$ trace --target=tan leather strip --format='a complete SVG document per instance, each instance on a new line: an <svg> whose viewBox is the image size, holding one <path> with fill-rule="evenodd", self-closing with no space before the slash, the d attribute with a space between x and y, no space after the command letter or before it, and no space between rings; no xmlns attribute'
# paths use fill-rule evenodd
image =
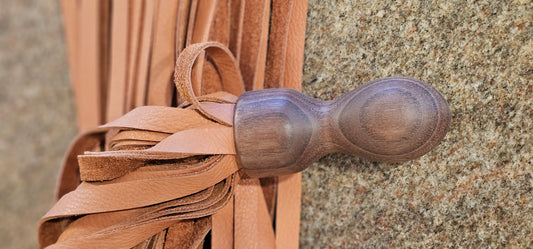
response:
<svg viewBox="0 0 533 249"><path fill-rule="evenodd" d="M205 102L225 103L231 103L233 104L237 102L238 98L237 96L230 94L220 91L222 92L216 92L197 97L197 98L200 102L207 101Z"/></svg>
<svg viewBox="0 0 533 249"><path fill-rule="evenodd" d="M84 0L80 0L80 23L79 46L76 46L77 50L77 70L74 91L78 117L78 123L80 131L86 131L102 123L102 112L100 104L102 102L100 84L100 75L101 71L100 64L101 61L99 44L100 40L99 20L100 16L100 1Z"/></svg>
<svg viewBox="0 0 533 249"><path fill-rule="evenodd" d="M209 31L209 41L213 41L218 42L227 46L228 46L230 37L230 19L231 11L230 0L218 0L216 4L217 4L215 14L212 25L212 27Z"/></svg>
<svg viewBox="0 0 533 249"><path fill-rule="evenodd" d="M206 60L204 63L202 78L201 91L202 94L210 93L220 91L222 90L222 86L220 77L217 70L213 64L210 60Z"/></svg>
<svg viewBox="0 0 533 249"><path fill-rule="evenodd" d="M167 232L168 229L165 229L165 230L161 232L154 236L153 237L152 241L154 242L152 243L151 244L153 249L162 249L164 248ZM150 244L149 245L150 247Z"/></svg>
<svg viewBox="0 0 533 249"><path fill-rule="evenodd" d="M155 151L175 153L186 153L202 155L203 154L207 155L211 154L228 155L235 155L233 132L233 127L220 127L220 125L212 125L210 126L202 127L195 129L188 129L174 134L163 140L155 146L146 151ZM206 133L211 135L209 136L205 136Z"/></svg>
<svg viewBox="0 0 533 249"><path fill-rule="evenodd" d="M229 0L216 0L216 5L212 16L206 16L207 20L213 22L205 28L208 28L205 30L195 30L195 32L208 33L207 37L202 37L202 39L206 38L205 41L215 41L227 46L229 41L229 19L230 11ZM221 80L218 72L212 61L209 57L207 57L203 64L197 63L198 70L202 70L201 75L197 74L201 79L201 84L200 91L201 95L216 92L222 90ZM194 81L195 70L193 67L193 85Z"/></svg>
<svg viewBox="0 0 533 249"><path fill-rule="evenodd" d="M191 243L190 248L195 248L197 249L202 247L203 245L204 239L207 234L211 229L211 217L205 217L207 218L203 218L196 220L195 224L195 228L190 240Z"/></svg>
<svg viewBox="0 0 533 249"><path fill-rule="evenodd" d="M50 249L58 249L63 248L67 249L76 248L86 248L90 249L109 248L130 248L145 240L148 237L152 234L142 237L137 234L141 234L145 231L162 231L171 225L176 221L170 220L161 221L141 224L137 225L121 232L121 239L114 234L102 234L99 236L89 237L82 240L70 240L54 244L46 247Z"/></svg>
<svg viewBox="0 0 533 249"><path fill-rule="evenodd" d="M216 117L223 122L228 124L233 123L233 116L234 104L208 103L210 102L201 102L200 105L202 109Z"/></svg>
<svg viewBox="0 0 533 249"><path fill-rule="evenodd" d="M70 79L73 89L78 85L73 81L77 80L77 54L78 38L79 34L78 30L79 26L79 11L80 5L78 0L61 0L61 6L63 21L65 32L65 37L67 49L69 67Z"/></svg>
<svg viewBox="0 0 533 249"><path fill-rule="evenodd" d="M179 0L172 0L168 1L158 1L160 6L156 6L158 13L155 17L151 58L150 65L150 71L147 90L147 105L153 105L170 106L172 101L173 93L172 75L174 67L175 58L176 20L178 13L178 8Z"/></svg>
<svg viewBox="0 0 533 249"><path fill-rule="evenodd" d="M190 5L188 17L187 27L185 43L185 47L183 48L187 47L192 44L193 36L194 32L194 28L196 24L195 22L198 9L199 0L190 0Z"/></svg>
<svg viewBox="0 0 533 249"><path fill-rule="evenodd" d="M154 106L149 107L139 107L135 109L116 120L102 126L100 127L103 129L116 128L135 129L153 131L169 133L173 133L190 128L202 126L210 124L212 122L202 117L201 114L194 110L173 108L172 107ZM176 120L180 120L180 122L176 122Z"/></svg>
<svg viewBox="0 0 533 249"><path fill-rule="evenodd" d="M289 28L285 61L285 67L283 83L282 87L300 90L301 88L301 81L303 69L305 34L306 27L307 5L307 0L295 0L291 14Z"/></svg>
<svg viewBox="0 0 533 249"><path fill-rule="evenodd" d="M234 182L229 178L224 181L215 185L210 195L204 200L194 203L183 205L176 205L175 203L181 201L179 199L149 207L142 208L138 215L130 215L129 219L122 223L114 224L110 227L103 229L105 230L117 233L131 226L136 226L137 224L165 220L173 220L177 221L185 219L192 219L205 217L214 213L224 206L232 195L232 191L231 187Z"/></svg>
<svg viewBox="0 0 533 249"><path fill-rule="evenodd" d="M111 40L110 36L111 26L111 4L112 0L100 0L99 21L99 52L99 58L100 74L98 75L99 79L100 96L101 102L99 103L99 107L101 111L100 116L100 122L105 123L107 108L107 97L109 90L110 58L111 50L110 52L111 43L110 45Z"/></svg>
<svg viewBox="0 0 533 249"><path fill-rule="evenodd" d="M227 46L229 41L229 33L230 29L229 25L230 13L230 4L229 0L217 0L216 3L214 14L211 21L212 22L207 32L209 32L206 41L215 41ZM201 83L200 91L201 95L216 92L222 90L221 80L218 72L212 61L208 56L202 66ZM195 73L193 68L193 75Z"/></svg>
<svg viewBox="0 0 533 249"><path fill-rule="evenodd" d="M190 240L194 231L193 232L194 224L194 220L184 220L178 222L174 224L168 228L167 236L164 248L167 249L184 248L188 248L185 246L190 244Z"/></svg>
<svg viewBox="0 0 533 249"><path fill-rule="evenodd" d="M86 216L73 222L69 227L67 231L61 235L59 240L60 244L72 240L79 242L79 245L92 245L95 239L106 240L110 239L117 240L117 238L123 238L124 234L130 231L132 227L135 227L141 224L162 222L166 220L178 221L182 219L204 217L212 213L221 208L231 195L230 186L233 184L231 179L223 182L223 184L217 184L209 197L197 202L192 203L189 205L182 205L184 199L188 199L188 197L161 204L140 209L141 210L129 210L120 212L104 213ZM142 241L153 234L159 232L159 230L136 229L134 234L130 234L133 240ZM75 227L71 228L71 226L77 226L86 231L89 224L93 224L101 228L90 228L90 230L76 236L68 236L71 238L66 238L70 230L78 231ZM102 216L103 221L94 220L98 216ZM113 222L107 222L104 218L115 219ZM111 226L102 226L101 223L106 223ZM121 220L116 220L115 217L122 217Z"/></svg>
<svg viewBox="0 0 533 249"><path fill-rule="evenodd" d="M145 156L152 152L156 153L161 158L181 158L193 155L210 155L214 154L221 155L234 155L235 153L233 134L232 128L216 124L207 126L184 130L167 137L151 148L141 151L127 151L120 151L100 153L88 153L78 156L79 165L81 174L81 180L86 181L98 181L111 180L122 176L145 164L143 163L149 159L140 157L136 159L135 154L141 156ZM205 136L206 132L213 135L209 136ZM185 154L183 157L179 154Z"/></svg>
<svg viewBox="0 0 533 249"><path fill-rule="evenodd" d="M168 229L166 229L161 232L151 237L143 242L142 242L131 249L163 249L167 232Z"/></svg>
<svg viewBox="0 0 533 249"><path fill-rule="evenodd" d="M143 141L158 142L171 135L167 133L155 132L139 130L123 130L125 131L121 131L114 136L110 142L111 146L115 143L122 141L135 140L139 141Z"/></svg>
<svg viewBox="0 0 533 249"><path fill-rule="evenodd" d="M265 76L265 88L277 88L283 86L283 78L286 60L285 61L288 38L290 19L294 3L294 0L272 0L272 9L271 24L268 49L267 62Z"/></svg>
<svg viewBox="0 0 533 249"><path fill-rule="evenodd" d="M239 249L250 248L276 248L274 233L270 220L270 216L266 208L265 200L258 179L254 178L245 178L240 181L235 190L235 206L239 208L235 212L235 248Z"/></svg>
<svg viewBox="0 0 533 249"><path fill-rule="evenodd" d="M114 225L119 224L125 222L134 215L141 215L140 209L133 209L124 211L110 212L100 213L92 215L86 215L74 220L68 225L68 229L61 233L57 241L60 242L91 235Z"/></svg>
<svg viewBox="0 0 533 249"><path fill-rule="evenodd" d="M230 28L230 38L228 46L237 60L240 61L240 56L242 40L242 36L244 16L245 5L244 0L231 0L230 7L231 7Z"/></svg>
<svg viewBox="0 0 533 249"><path fill-rule="evenodd" d="M111 36L111 46L110 67L109 88L107 104L106 117L107 122L117 119L124 114L125 108L126 91L128 56L128 33L129 11L130 0L113 0Z"/></svg>
<svg viewBox="0 0 533 249"><path fill-rule="evenodd" d="M216 199L209 198L205 204L198 202L198 204L192 204L189 209L186 205L183 207L188 209L180 208L173 211L175 208L169 209L162 206L163 209L159 208L160 205L146 207L158 212L154 213L140 210L138 211L134 209L126 212L140 212L141 216L130 214L129 217L139 217L132 220L126 220L124 225L117 224L105 229L115 234L112 236L108 233L97 232L101 235L94 234L101 239L108 240L117 240L117 238L121 238L129 232L131 233L129 224L136 226L147 223L144 221L153 222L157 222L167 220L183 219L201 217L209 215L223 207L229 200L232 194L227 191L229 185L227 183L226 186L222 192L219 191ZM39 240L41 245L47 245L56 241L53 231L60 231L61 223L64 219L48 219L44 217L40 226ZM133 232L136 237L142 236L141 242L145 239L152 233L147 231L154 231L153 228L139 229L135 229ZM90 235L74 240L80 240L85 242L78 244L81 245L85 244L88 245L99 244L100 240L93 240L95 236L88 234ZM151 189L150 187L142 184L138 180L136 185L140 187L137 192L137 195L142 195L146 189ZM53 207L68 213L70 209L64 206L62 207L60 203ZM176 215L168 216L170 214L178 212L178 213L186 211L194 211L190 214L184 213L177 216ZM108 195L115 195L123 192L107 192ZM165 189L171 190L174 188L155 188L161 191ZM179 202L183 199L177 199L176 201L168 202L171 204L177 201ZM85 206L91 203L78 203ZM233 185L233 181L228 182L227 179L225 182ZM220 198L224 192L224 198L220 199ZM95 195L95 200L100 198ZM121 195L120 198L124 198L126 196ZM156 217L168 217L161 219ZM86 217L91 219L92 215ZM153 178L142 178L145 179L155 179ZM199 183L198 180L192 182ZM174 186L179 188L179 184ZM148 198L152 196L144 196ZM108 235L112 237L104 237ZM103 213L104 216L108 214ZM143 214L149 214L147 216ZM76 204L77 202L71 203Z"/></svg>
<svg viewBox="0 0 533 249"><path fill-rule="evenodd" d="M88 215L78 218L69 224L69 228L62 233L57 241L66 241L77 237L90 236L90 235L111 227L115 226L118 224L124 224L130 222L130 220L143 215L155 209L147 206L147 208L124 210L126 211L107 212ZM212 196L214 187L212 187L189 196L170 202L171 204L156 205L158 209L174 206L181 206L192 205L206 200Z"/></svg>
<svg viewBox="0 0 533 249"><path fill-rule="evenodd" d="M146 102L146 97L147 85L150 62L152 43L153 26L154 18L156 23L159 16L159 8L157 8L160 0L153 0L151 1L145 1L144 10L143 21L141 34L140 47L138 58L138 66L136 72L136 77L134 103L134 107L143 106Z"/></svg>
<svg viewBox="0 0 533 249"><path fill-rule="evenodd" d="M75 191L68 193L61 199L55 205L43 218L42 222L48 220L65 216L120 210L145 206L178 198L194 193L213 185L221 181L229 176L237 170L235 159L233 156L223 156L215 162L209 169L194 175L174 175L172 170L159 172L153 172L150 180L139 180L127 181L121 178L117 179L112 182L103 184L82 182ZM158 189L158 195L139 195L139 193L146 193L146 189ZM120 193L121 198L129 200L128 202L116 202L116 193ZM161 180L160 176L166 178Z"/></svg>
<svg viewBox="0 0 533 249"><path fill-rule="evenodd" d="M213 24L215 17L217 4L219 0L198 0L198 8L196 12L196 16L194 20L194 27L191 39L191 44L209 41L209 34ZM202 81L204 70L205 57L205 53L202 51L192 70L191 77L191 83L193 91L197 95L202 95Z"/></svg>
<svg viewBox="0 0 533 249"><path fill-rule="evenodd" d="M271 222L274 223L275 214L276 208L277 195L278 181L278 177L270 177L266 178L259 178L260 182L263 193L265 198L265 202L271 218Z"/></svg>
<svg viewBox="0 0 533 249"><path fill-rule="evenodd" d="M185 47L187 39L187 30L189 22L189 13L191 13L191 0L179 0L176 22L175 53L174 62L178 58L179 54Z"/></svg>
<svg viewBox="0 0 533 249"><path fill-rule="evenodd" d="M140 48L142 29L144 10L144 1L140 0L131 0L130 20L129 33L129 59L127 83L127 91L125 104L125 108L124 112L127 112L135 107L135 94L137 78L137 72L139 60L140 52Z"/></svg>
<svg viewBox="0 0 533 249"><path fill-rule="evenodd" d="M140 150L149 148L155 145L155 143L153 142L148 142L133 140L124 140L115 144L113 147L114 150ZM81 180L84 180L83 176Z"/></svg>
<svg viewBox="0 0 533 249"><path fill-rule="evenodd" d="M277 248L283 249L288 248L293 248L295 249L299 247L299 231L300 223L301 201L301 173L296 174L279 176L277 201L276 224L276 240Z"/></svg>
<svg viewBox="0 0 533 249"><path fill-rule="evenodd" d="M264 89L264 76L265 72L266 62L268 43L269 29L271 9L271 0L267 0L265 4L262 15L261 31L260 36L260 43L259 43L257 59L256 64L258 64L254 78L253 85L254 85L253 89Z"/></svg>
<svg viewBox="0 0 533 249"><path fill-rule="evenodd" d="M101 229L95 229L91 232L85 232L86 235L64 238L63 233L58 241L58 245L83 245L87 246L100 245L107 240L112 244L126 236L131 241L141 242L162 230L157 227L147 227L146 224L155 223L155 224L171 220L175 222L184 219L188 219L208 216L221 208L228 201L231 196L230 186L233 185L233 181L229 179L222 184L217 184L212 193L211 197L199 202L184 206L175 206L175 202L180 202L181 199L159 205L143 208L144 210L132 210L116 213L110 213L96 214L102 216L109 216L112 220L116 214L123 218L125 213L128 218L118 222L118 224L114 223L108 223L112 225ZM205 236L206 231L194 236L191 241L193 243L202 239L195 239L196 236ZM91 215L81 218L94 223ZM89 223L79 224L82 229L86 227ZM73 225L78 222L77 220L71 224Z"/></svg>
<svg viewBox="0 0 533 249"><path fill-rule="evenodd" d="M234 245L233 246L234 220L234 198L232 197L231 201L223 208L212 216L212 225L213 223L211 239L212 243L212 248L223 249L232 249Z"/></svg>
<svg viewBox="0 0 533 249"><path fill-rule="evenodd" d="M241 45L241 52L239 60L239 64L246 90L250 90L254 89L254 86L263 86L263 77L266 59L266 50L268 39L268 29L270 9L270 0L252 0L244 2L245 6L243 25L243 33Z"/></svg>

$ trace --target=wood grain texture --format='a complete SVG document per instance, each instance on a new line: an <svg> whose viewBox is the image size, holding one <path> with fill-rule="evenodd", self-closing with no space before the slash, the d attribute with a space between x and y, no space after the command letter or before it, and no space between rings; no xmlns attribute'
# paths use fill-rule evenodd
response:
<svg viewBox="0 0 533 249"><path fill-rule="evenodd" d="M249 176L259 177L287 174L302 171L312 162L329 153L340 152L382 162L402 162L422 156L436 146L446 134L450 120L450 112L446 101L433 87L421 81L400 77L382 79L366 84L332 101L322 101L313 99L297 91L289 89L270 89L243 93L237 102L234 120L235 140L237 152L241 166Z"/></svg>

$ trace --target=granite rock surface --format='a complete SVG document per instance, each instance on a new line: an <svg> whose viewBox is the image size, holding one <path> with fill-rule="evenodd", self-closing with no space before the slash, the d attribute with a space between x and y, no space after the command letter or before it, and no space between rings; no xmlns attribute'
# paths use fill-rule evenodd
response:
<svg viewBox="0 0 533 249"><path fill-rule="evenodd" d="M401 164L381 164L337 154L324 157L303 173L302 219L300 244L302 248L533 248L533 144L530 137L533 132L533 0L499 1L324 1L310 0L309 4L303 86L303 92L321 99L331 99L373 79L395 75L402 75L424 80L439 90L448 101L453 115L449 133L437 148L421 158ZM0 167L0 240L3 248L36 248L36 222L51 206L55 180L62 156L75 132L75 119L67 68L59 5L57 1L0 1Z"/></svg>
<svg viewBox="0 0 533 249"><path fill-rule="evenodd" d="M68 75L61 17L59 13L59 1L39 1L35 0L13 1L0 0L0 177L0 236L1 248L37 248L36 229L37 221L53 205L53 191L60 163L67 147L76 132L75 118Z"/></svg>
<svg viewBox="0 0 533 249"><path fill-rule="evenodd" d="M533 1L321 1L311 0L309 4L305 56L303 92L318 98L330 99L370 80L395 75L402 75L424 80L440 91L448 101L453 115L449 132L441 144L432 151L419 159L396 165L373 163L342 155L327 156L304 172L301 248L531 248L533 244L533 156L531 136L533 130Z"/></svg>

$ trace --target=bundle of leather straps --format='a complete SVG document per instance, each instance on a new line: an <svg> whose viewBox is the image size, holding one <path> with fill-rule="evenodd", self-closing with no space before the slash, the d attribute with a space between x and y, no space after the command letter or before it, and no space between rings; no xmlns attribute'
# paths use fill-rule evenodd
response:
<svg viewBox="0 0 533 249"><path fill-rule="evenodd" d="M234 106L238 96L246 90L279 87L300 89L307 3L303 0L62 0L62 5L71 76L76 102L80 134L73 142L66 155L59 178L56 196L58 201L40 221L38 231L40 246L55 248L298 248L300 208L300 174L258 179L246 176L238 170L232 126Z"/></svg>

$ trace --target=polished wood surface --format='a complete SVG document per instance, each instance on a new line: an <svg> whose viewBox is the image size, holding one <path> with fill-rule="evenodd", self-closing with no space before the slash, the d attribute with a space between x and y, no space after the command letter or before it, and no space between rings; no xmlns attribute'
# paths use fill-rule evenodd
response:
<svg viewBox="0 0 533 249"><path fill-rule="evenodd" d="M382 79L365 84L346 94L332 101L322 101L311 98L297 91L289 89L271 89L247 92L242 95L237 102L234 119L235 141L240 165L249 176L261 177L286 174L301 171L314 161L328 153L340 152L381 162L401 162L413 159L423 155L440 143L447 131L451 116L449 108L444 98L433 87L421 81L402 77Z"/></svg>

